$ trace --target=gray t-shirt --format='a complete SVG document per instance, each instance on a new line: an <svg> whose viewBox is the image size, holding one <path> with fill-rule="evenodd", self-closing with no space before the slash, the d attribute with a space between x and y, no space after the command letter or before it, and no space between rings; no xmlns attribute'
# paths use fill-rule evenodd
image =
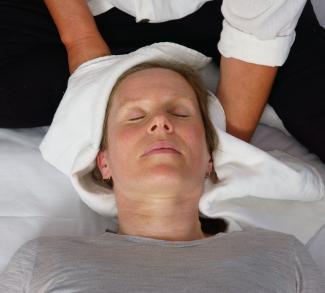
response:
<svg viewBox="0 0 325 293"><path fill-rule="evenodd" d="M325 288L322 276L312 259L302 244L293 237L285 234L258 229L250 229L238 232L222 233L203 239L191 241L167 241L135 236L120 235L112 233L105 233L96 237L43 237L30 241L19 249L0 278L0 293L21 292L85 292L89 293L106 292L178 292L216 292L220 293L257 292L281 292L285 293L296 292L325 293Z"/></svg>

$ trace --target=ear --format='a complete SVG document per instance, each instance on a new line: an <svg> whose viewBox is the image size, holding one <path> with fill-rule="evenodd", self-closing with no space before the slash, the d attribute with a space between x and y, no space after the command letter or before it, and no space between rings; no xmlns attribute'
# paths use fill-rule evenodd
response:
<svg viewBox="0 0 325 293"><path fill-rule="evenodd" d="M108 179L112 176L111 175L108 163L107 157L107 153L104 151L99 151L96 157L96 162L99 169L102 175L103 179Z"/></svg>

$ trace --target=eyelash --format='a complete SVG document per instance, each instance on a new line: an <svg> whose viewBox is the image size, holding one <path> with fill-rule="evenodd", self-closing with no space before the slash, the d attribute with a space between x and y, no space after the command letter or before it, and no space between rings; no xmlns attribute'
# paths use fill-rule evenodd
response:
<svg viewBox="0 0 325 293"><path fill-rule="evenodd" d="M142 119L144 116L139 117L130 119L128 120L130 121L134 121Z"/></svg>
<svg viewBox="0 0 325 293"><path fill-rule="evenodd" d="M139 120L145 117L143 116L141 116L139 117L134 118L128 120L130 121L134 121ZM171 114L178 117L185 118L189 116L190 115L185 115L175 114Z"/></svg>

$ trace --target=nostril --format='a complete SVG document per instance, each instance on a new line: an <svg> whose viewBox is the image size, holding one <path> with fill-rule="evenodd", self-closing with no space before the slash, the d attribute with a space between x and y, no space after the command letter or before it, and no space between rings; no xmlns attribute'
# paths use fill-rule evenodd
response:
<svg viewBox="0 0 325 293"><path fill-rule="evenodd" d="M169 120L164 117L163 119L153 119L152 123L149 127L148 130L151 131L158 131L157 129L163 130L164 131L168 131L168 132L172 131L173 127Z"/></svg>
<svg viewBox="0 0 325 293"><path fill-rule="evenodd" d="M159 126L155 125L153 126L152 126L151 130L153 131L154 130ZM167 125L164 125L164 127L167 131L168 130L171 128Z"/></svg>

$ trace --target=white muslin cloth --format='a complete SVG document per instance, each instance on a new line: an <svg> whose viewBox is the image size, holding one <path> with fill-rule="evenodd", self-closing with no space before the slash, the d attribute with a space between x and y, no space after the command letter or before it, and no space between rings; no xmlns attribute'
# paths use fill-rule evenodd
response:
<svg viewBox="0 0 325 293"><path fill-rule="evenodd" d="M218 148L214 152L214 166L220 180L216 185L208 179L205 184L205 191L200 201L199 208L202 214L209 217L222 217L246 225L251 225L292 234L305 243L310 239L325 222L324 218L325 206L319 210L308 211L308 202L320 200L324 197L324 182L315 168L283 152L265 152L226 133L225 128L225 114L217 98L210 91L209 102L210 116L218 134L219 142ZM131 67L144 62L162 60L174 63L184 63L200 71L212 60L201 53L177 44L164 42L153 44L128 54L102 57L84 63L71 75L66 92L57 110L52 123L39 148L44 159L70 177L72 184L86 204L101 215L108 216L116 223L117 212L114 193L108 187L95 182L91 175L95 162L103 132L103 124L106 108L110 93L118 77ZM307 224L302 215L309 212Z"/></svg>

